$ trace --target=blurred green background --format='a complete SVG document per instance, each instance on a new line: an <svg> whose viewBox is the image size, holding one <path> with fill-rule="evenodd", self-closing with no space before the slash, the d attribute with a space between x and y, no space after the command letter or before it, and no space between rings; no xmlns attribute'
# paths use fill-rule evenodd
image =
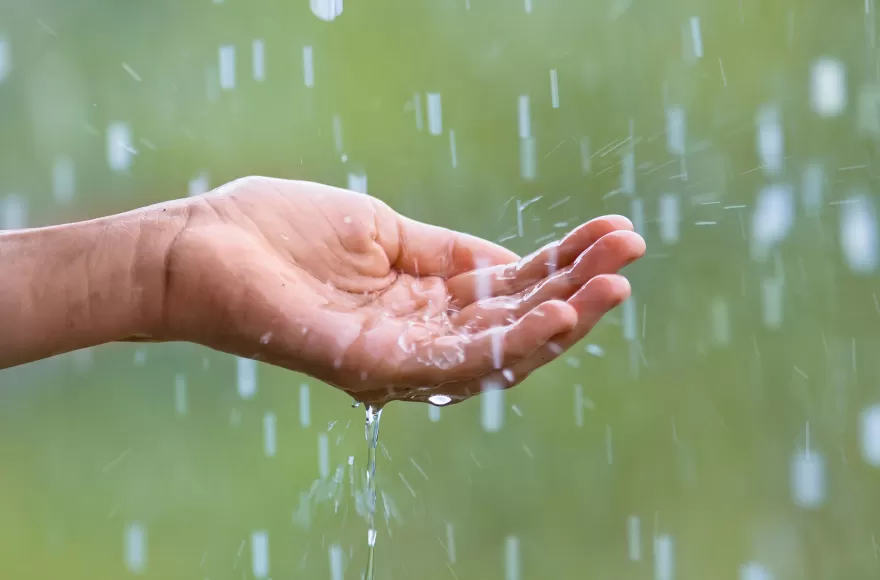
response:
<svg viewBox="0 0 880 580"><path fill-rule="evenodd" d="M378 579L875 579L880 571L880 391L880 348L875 205L880 131L880 78L875 0L660 0L424 0L185 0L1 0L0 5L0 227L11 228L92 217L203 191L249 173L312 180L368 191L407 215L495 239L527 253L595 214L628 214L649 243L647 258L629 271L635 295L566 356L505 395L501 430L484 429L482 414L497 411L480 398L436 413L423 405L392 403L383 416L379 470ZM91 579L361 578L367 552L361 480L365 459L364 414L343 395L302 376L182 344L146 346L112 345L0 372L0 578Z"/></svg>

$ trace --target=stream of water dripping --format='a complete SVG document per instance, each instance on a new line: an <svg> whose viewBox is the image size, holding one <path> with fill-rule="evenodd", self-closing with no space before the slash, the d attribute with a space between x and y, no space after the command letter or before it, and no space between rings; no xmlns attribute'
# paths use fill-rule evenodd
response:
<svg viewBox="0 0 880 580"><path fill-rule="evenodd" d="M382 408L373 405L365 404L366 414L365 434L367 442L366 498L366 502L368 525L368 558L364 580L374 580L374 561L377 532L375 524L375 514L377 493L376 480L376 453Z"/></svg>

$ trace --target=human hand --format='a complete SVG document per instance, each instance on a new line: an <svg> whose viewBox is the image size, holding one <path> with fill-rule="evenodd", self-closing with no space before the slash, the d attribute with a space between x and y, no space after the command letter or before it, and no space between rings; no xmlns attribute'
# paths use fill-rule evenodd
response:
<svg viewBox="0 0 880 580"><path fill-rule="evenodd" d="M523 259L492 242L407 219L370 196L318 184L256 177L236 181L189 201L187 221L168 250L166 288L158 333L165 340L186 340L305 373L336 386L358 400L380 404L396 399L425 401L434 394L445 394L454 402L478 393L487 379L506 388L515 385L586 335L605 313L630 296L629 283L616 272L642 255L646 247L625 217L600 217L576 228L564 238Z"/></svg>

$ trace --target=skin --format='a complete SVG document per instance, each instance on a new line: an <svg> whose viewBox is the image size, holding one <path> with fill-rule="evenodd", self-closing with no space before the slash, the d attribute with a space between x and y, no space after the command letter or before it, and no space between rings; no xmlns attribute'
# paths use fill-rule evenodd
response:
<svg viewBox="0 0 880 580"><path fill-rule="evenodd" d="M121 340L188 341L308 374L341 389L359 400L380 405L396 399L425 401L440 393L458 403L490 385L506 388L514 385L582 339L605 314L629 296L631 287L618 271L644 254L645 245L624 216L606 216L592 220L525 258L486 240L411 220L370 196L314 183L254 177L234 181L208 194L75 224L0 233L0 317L8 323L0 338L0 369L80 348Z"/></svg>

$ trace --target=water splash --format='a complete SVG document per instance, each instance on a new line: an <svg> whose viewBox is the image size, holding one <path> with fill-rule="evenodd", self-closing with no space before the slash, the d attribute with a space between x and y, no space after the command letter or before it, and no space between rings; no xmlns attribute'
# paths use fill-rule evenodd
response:
<svg viewBox="0 0 880 580"><path fill-rule="evenodd" d="M376 451L378 443L380 421L382 408L367 403L366 408L365 437L367 442L366 500L367 507L368 535L367 539L368 549L368 560L364 580L374 580L375 545L377 536L377 532L375 524L375 513L377 492L376 481Z"/></svg>

